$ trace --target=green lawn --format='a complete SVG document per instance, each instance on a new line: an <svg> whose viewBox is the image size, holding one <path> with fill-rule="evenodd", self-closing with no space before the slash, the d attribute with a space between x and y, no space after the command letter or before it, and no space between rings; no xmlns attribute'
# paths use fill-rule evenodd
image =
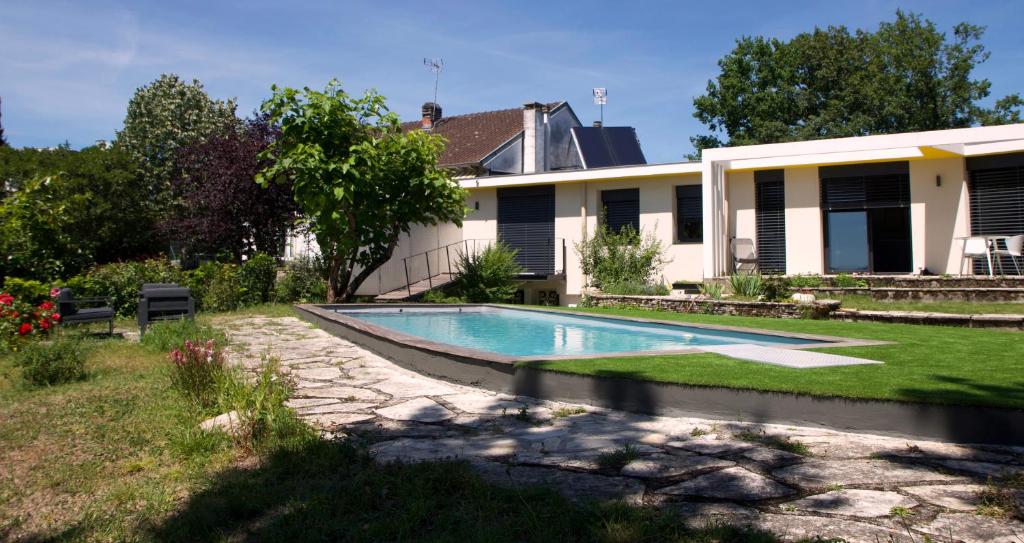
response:
<svg viewBox="0 0 1024 543"><path fill-rule="evenodd" d="M916 311L961 314L1024 314L1024 303L969 302L957 301L887 301L875 300L869 296L861 295L846 295L838 298L842 303L842 309L853 309L889 311Z"/></svg>
<svg viewBox="0 0 1024 543"><path fill-rule="evenodd" d="M89 379L71 384L35 389L24 386L10 357L0 356L0 527L0 540L58 541L580 541L770 542L775 537L719 525L690 531L674 513L639 507L573 505L548 489L508 490L481 481L466 463L450 462L381 466L372 461L359 438L339 444L312 435L280 444L256 457L243 453L223 434L205 434L194 429L203 416L189 408L169 385L166 355L123 340L97 340L88 361Z"/></svg>
<svg viewBox="0 0 1024 543"><path fill-rule="evenodd" d="M884 361L883 365L870 365L807 369L794 369L737 360L714 354L699 354L556 361L532 363L545 370L695 385L810 394L821 396L1024 408L1024 335L1018 332L878 323L852 323L837 321L800 320L684 314L652 311L602 308L576 310L599 314L651 318L687 322L759 328L772 330L889 341L890 345L817 349L821 351Z"/></svg>

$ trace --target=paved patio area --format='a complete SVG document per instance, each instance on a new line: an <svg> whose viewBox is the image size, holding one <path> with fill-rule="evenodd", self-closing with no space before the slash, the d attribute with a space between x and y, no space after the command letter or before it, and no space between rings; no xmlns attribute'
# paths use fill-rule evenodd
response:
<svg viewBox="0 0 1024 543"><path fill-rule="evenodd" d="M969 446L836 432L822 429L702 419L641 416L583 405L571 405L505 395L437 380L403 369L378 356L294 318L253 317L218 321L234 344L231 359L250 368L265 354L276 356L297 387L289 404L306 420L334 436L354 436L371 442L370 450L380 462L465 459L486 478L503 485L547 484L574 500L620 500L681 511L693 524L721 521L758 527L792 540L812 536L841 537L851 542L922 541L926 534L936 541L1024 543L1024 523L1013 516L1023 514L1024 491L1000 489L989 482L1015 475L1024 479L1024 447ZM983 495L998 496L1005 514L984 506Z"/></svg>

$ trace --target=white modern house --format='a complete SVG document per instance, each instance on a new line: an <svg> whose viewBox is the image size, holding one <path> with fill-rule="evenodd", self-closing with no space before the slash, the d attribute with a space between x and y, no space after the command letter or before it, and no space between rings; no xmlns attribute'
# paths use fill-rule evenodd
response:
<svg viewBox="0 0 1024 543"><path fill-rule="evenodd" d="M567 103L530 104L521 109L451 118L451 126L473 126L444 134L453 153L458 153L457 180L468 192L468 214L461 228L451 224L417 228L401 242L395 257L363 285L359 293L400 299L447 282L456 255L500 240L515 248L526 271L522 300L528 304L556 297L560 304L576 303L587 284L573 247L606 219L610 228L628 224L655 235L664 243L670 263L662 271L662 282L698 282L734 272L733 239L751 240L761 272L787 274L960 274L965 237L974 236L1002 237L1024 234L1024 124L833 139L704 150L701 162L646 164L632 128L618 143L609 130L587 133ZM409 129L435 129L446 122L425 106L423 123L409 123ZM975 259L973 272L989 273L985 259ZM554 139L551 122L560 113L563 125ZM615 162L607 157L640 155L631 161ZM488 141L468 141L465 134L486 135Z"/></svg>

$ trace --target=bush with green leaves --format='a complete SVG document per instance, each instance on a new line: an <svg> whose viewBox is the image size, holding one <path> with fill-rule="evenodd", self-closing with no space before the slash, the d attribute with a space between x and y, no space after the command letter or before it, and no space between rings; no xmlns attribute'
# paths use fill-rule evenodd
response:
<svg viewBox="0 0 1024 543"><path fill-rule="evenodd" d="M244 292L242 301L244 305L254 305L271 301L274 290L277 271L277 260L264 253L256 253L243 263L239 271L239 285Z"/></svg>
<svg viewBox="0 0 1024 543"><path fill-rule="evenodd" d="M86 377L85 362L87 351L79 340L61 338L53 341L48 341L29 343L15 355L15 365L20 366L23 379L34 386L51 386L81 380Z"/></svg>
<svg viewBox="0 0 1024 543"><path fill-rule="evenodd" d="M517 278L523 271L516 259L517 252L500 241L488 246L481 251L468 253L459 252L456 262L456 279L452 291L458 296L471 303L499 303L512 301L519 286Z"/></svg>
<svg viewBox="0 0 1024 543"><path fill-rule="evenodd" d="M666 285L658 283L642 283L624 281L607 284L602 288L602 292L606 294L619 295L658 296L665 296L670 293L670 289Z"/></svg>
<svg viewBox="0 0 1024 543"><path fill-rule="evenodd" d="M459 296L451 294L441 289L427 290L419 300L424 303L445 304L453 304L466 303L465 299Z"/></svg>
<svg viewBox="0 0 1024 543"><path fill-rule="evenodd" d="M208 311L232 311L241 307L247 296L240 283L240 267L234 264L215 262L208 262L187 273L187 284L200 309Z"/></svg>
<svg viewBox="0 0 1024 543"><path fill-rule="evenodd" d="M734 296L749 299L757 299L762 296L764 289L761 275L752 273L738 273L730 276L730 288Z"/></svg>
<svg viewBox="0 0 1024 543"><path fill-rule="evenodd" d="M590 285L604 291L608 286L618 284L634 284L649 285L653 284L657 275L668 261L664 254L664 248L660 240L651 232L638 232L628 225L616 233L610 230L602 223L593 236L586 237L580 242L575 244L575 250L579 257L582 271L589 279Z"/></svg>
<svg viewBox="0 0 1024 543"><path fill-rule="evenodd" d="M36 280L24 279L13 277L6 277L4 281L2 291L7 293L21 301L32 304L37 304L42 302L50 297L50 288L48 285Z"/></svg>
<svg viewBox="0 0 1024 543"><path fill-rule="evenodd" d="M322 303L326 301L327 291L327 270L322 258L318 256L304 256L287 263L283 276L276 283L274 300L279 303Z"/></svg>
<svg viewBox="0 0 1024 543"><path fill-rule="evenodd" d="M201 324L189 319L180 319L176 320L160 321L151 325L141 339L141 345L154 352L166 353L184 344L186 340L196 343L203 343L212 339L218 344L226 344L226 338L223 332L213 327Z"/></svg>
<svg viewBox="0 0 1024 543"><path fill-rule="evenodd" d="M184 280L184 275L180 268L165 259L156 258L147 260L106 264L94 267L82 275L75 276L63 283L65 287L71 288L76 297L101 296L110 298L112 306L120 317L131 317L136 314L139 294L143 283L176 283L181 284Z"/></svg>
<svg viewBox="0 0 1024 543"><path fill-rule="evenodd" d="M857 278L847 273L840 273L833 278L833 282L836 287L843 288L863 288L869 286L865 280Z"/></svg>
<svg viewBox="0 0 1024 543"><path fill-rule="evenodd" d="M823 278L819 275L807 275L799 274L789 278L789 283L792 288L797 289L814 288L821 287L824 282Z"/></svg>
<svg viewBox="0 0 1024 543"><path fill-rule="evenodd" d="M762 296L765 301L789 301L793 292L789 278L779 275L767 275L762 277Z"/></svg>

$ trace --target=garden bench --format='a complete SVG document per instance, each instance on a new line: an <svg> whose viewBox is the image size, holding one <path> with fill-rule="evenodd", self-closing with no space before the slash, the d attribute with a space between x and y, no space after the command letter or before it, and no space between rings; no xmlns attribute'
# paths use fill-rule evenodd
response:
<svg viewBox="0 0 1024 543"><path fill-rule="evenodd" d="M140 330L140 335L144 335L146 329L151 322L186 318L193 321L195 313L195 302L190 289L170 283L148 283L143 285L139 298L137 317Z"/></svg>
<svg viewBox="0 0 1024 543"><path fill-rule="evenodd" d="M71 289L67 288L61 288L57 296L57 307L63 324L82 324L107 321L109 325L109 334L113 335L114 320L116 313L110 304L110 299L106 297L91 297L75 298ZM82 307L85 305L95 305L92 307ZM98 307L94 304L104 304Z"/></svg>

